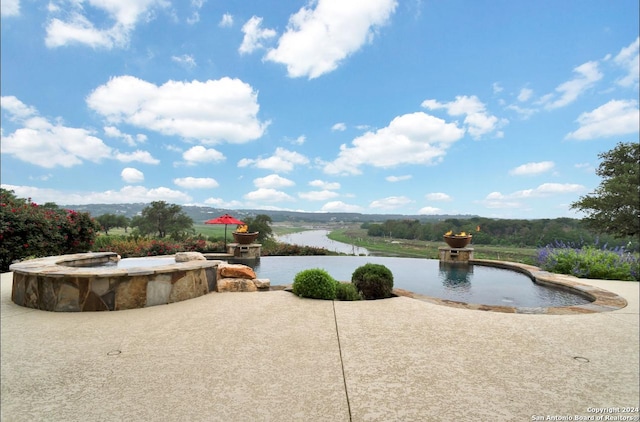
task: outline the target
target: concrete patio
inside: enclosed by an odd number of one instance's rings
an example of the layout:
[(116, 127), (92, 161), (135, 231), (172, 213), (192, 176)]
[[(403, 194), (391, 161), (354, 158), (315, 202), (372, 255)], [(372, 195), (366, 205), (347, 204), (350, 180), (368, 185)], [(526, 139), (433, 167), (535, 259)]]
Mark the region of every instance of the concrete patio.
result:
[(10, 302), (12, 273), (1, 276), (1, 420), (6, 421), (464, 421), (520, 421), (543, 420), (548, 416), (596, 416), (594, 409), (619, 408), (620, 412), (605, 414), (637, 417), (638, 413), (622, 413), (624, 407), (638, 407), (640, 394), (639, 283), (595, 280), (582, 281), (618, 294), (628, 300), (628, 306), (617, 311), (589, 314), (561, 315), (512, 314), (453, 308), (404, 297), (376, 301), (340, 302), (301, 299), (285, 291), (249, 293), (213, 293), (183, 302), (131, 310), (111, 312), (55, 313), (20, 307)]

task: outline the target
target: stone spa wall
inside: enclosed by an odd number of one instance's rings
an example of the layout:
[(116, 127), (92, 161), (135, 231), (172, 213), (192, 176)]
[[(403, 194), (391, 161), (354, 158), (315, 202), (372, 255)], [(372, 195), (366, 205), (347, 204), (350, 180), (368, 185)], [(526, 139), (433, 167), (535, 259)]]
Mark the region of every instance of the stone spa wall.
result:
[[(83, 311), (109, 311), (139, 308), (181, 301), (201, 296), (218, 290), (219, 267), (230, 266), (220, 261), (195, 260), (150, 267), (120, 268), (103, 266), (107, 263), (119, 261), (119, 256), (111, 252), (56, 256), (29, 260), (14, 264), (10, 268), (13, 273), (12, 301), (21, 306), (50, 311), (74, 312)], [(245, 280), (240, 284), (258, 286), (262, 289), (269, 288), (269, 281)], [(220, 291), (234, 291), (227, 280)], [(240, 288), (235, 291), (257, 291)]]

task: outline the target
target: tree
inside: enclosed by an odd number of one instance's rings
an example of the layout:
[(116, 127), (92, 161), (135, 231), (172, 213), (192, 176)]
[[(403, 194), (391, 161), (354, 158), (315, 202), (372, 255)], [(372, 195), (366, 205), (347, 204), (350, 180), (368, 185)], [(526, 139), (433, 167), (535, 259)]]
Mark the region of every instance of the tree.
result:
[(270, 224), (273, 220), (267, 215), (263, 214), (259, 214), (254, 218), (251, 217), (243, 219), (243, 220), (248, 227), (248, 232), (259, 232), (257, 239), (257, 241), (263, 241), (271, 237), (273, 233)]
[(181, 206), (174, 204), (168, 204), (164, 201), (155, 201), (143, 209), (140, 216), (134, 217), (131, 221), (131, 227), (137, 227), (141, 235), (153, 234), (157, 233), (158, 237), (163, 238), (169, 235), (174, 238), (182, 238), (189, 233), (194, 233), (193, 224), (193, 220), (183, 212)]
[(108, 235), (109, 230), (115, 227), (117, 227), (117, 216), (114, 214), (107, 213), (96, 217), (96, 220), (100, 225), (105, 234)]
[(126, 229), (129, 224), (129, 220), (126, 216), (122, 215), (118, 215), (109, 213), (96, 217), (96, 221), (100, 224), (102, 229), (106, 235), (110, 234), (108, 232), (110, 229), (118, 227)]
[(118, 215), (116, 218), (116, 223), (114, 227), (124, 228), (125, 234), (127, 231), (127, 229), (130, 224), (130, 219), (124, 215)]
[(640, 173), (639, 169), (640, 155), (640, 143), (618, 143), (614, 149), (598, 155), (602, 160), (596, 172), (603, 180), (593, 193), (582, 197), (577, 201), (571, 204), (571, 208), (580, 210), (588, 214), (583, 220), (586, 226), (597, 232), (610, 234), (618, 238), (640, 234), (639, 222), (640, 214)]

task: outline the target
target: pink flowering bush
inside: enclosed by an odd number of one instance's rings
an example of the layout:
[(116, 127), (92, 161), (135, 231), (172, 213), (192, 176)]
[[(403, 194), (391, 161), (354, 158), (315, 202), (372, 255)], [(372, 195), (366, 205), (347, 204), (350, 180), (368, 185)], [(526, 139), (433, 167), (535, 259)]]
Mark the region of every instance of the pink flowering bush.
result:
[(82, 213), (61, 209), (53, 204), (38, 205), (30, 200), (16, 197), (13, 192), (0, 188), (0, 271), (8, 271), (11, 263), (30, 257), (39, 257), (72, 253), (85, 252), (91, 249), (97, 233), (98, 226), (88, 213)]

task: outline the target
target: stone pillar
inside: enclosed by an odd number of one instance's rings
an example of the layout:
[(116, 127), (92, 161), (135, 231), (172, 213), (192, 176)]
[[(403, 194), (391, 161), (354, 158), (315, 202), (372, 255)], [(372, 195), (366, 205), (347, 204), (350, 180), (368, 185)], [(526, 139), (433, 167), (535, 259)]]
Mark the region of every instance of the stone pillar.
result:
[(473, 248), (459, 248), (443, 247), (439, 247), (439, 259), (441, 262), (452, 263), (468, 263), (469, 259), (473, 259)]
[(227, 252), (233, 256), (233, 258), (243, 260), (256, 260), (260, 258), (261, 252), (261, 244), (257, 243), (245, 244), (233, 243), (227, 244)]

